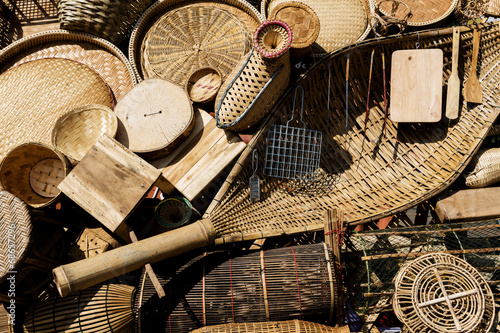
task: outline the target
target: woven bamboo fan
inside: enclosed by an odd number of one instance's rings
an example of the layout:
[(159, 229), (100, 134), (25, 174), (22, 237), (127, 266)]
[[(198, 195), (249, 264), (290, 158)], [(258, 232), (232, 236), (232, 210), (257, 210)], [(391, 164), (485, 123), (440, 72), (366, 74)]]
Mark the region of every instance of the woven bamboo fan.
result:
[(70, 159), (74, 163), (80, 161), (92, 146), (97, 142), (101, 135), (105, 133), (112, 137), (116, 135), (118, 124), (116, 117), (110, 108), (103, 105), (91, 104), (76, 108), (65, 114), (58, 119), (52, 131), (52, 145)]
[[(26, 256), (30, 242), (33, 226), (32, 226), (30, 214), (26, 205), (21, 199), (4, 190), (0, 190), (0, 279), (2, 283), (8, 276), (8, 271), (15, 271)], [(11, 252), (13, 247), (16, 253)]]
[(6, 153), (15, 146), (28, 141), (40, 142), (46, 144), (51, 144), (51, 134), (55, 121), (63, 114), (76, 107), (93, 103), (101, 104), (110, 107), (114, 104), (111, 92), (106, 84), (99, 75), (86, 66), (75, 61), (64, 59), (40, 59), (19, 65), (0, 75), (0, 129), (0, 160), (4, 158)]
[(189, 96), (193, 102), (198, 102), (203, 103), (208, 102), (214, 99), (222, 83), (221, 73), (215, 68), (202, 68), (195, 71), (188, 79), (186, 86), (186, 90)]
[(394, 310), (397, 316), (411, 332), (418, 333), (423, 331), (448, 333), (471, 332), (489, 332), (495, 318), (495, 303), (492, 291), (484, 279), (477, 270), (463, 260), (451, 255), (443, 253), (436, 253), (420, 257), (401, 269), (395, 279), (395, 285), (396, 289), (393, 302)]
[(467, 187), (474, 188), (486, 187), (494, 184), (500, 181), (500, 148), (492, 148), (479, 150), (477, 154), (475, 154), (469, 166), (473, 170), (465, 174), (465, 184)]
[(272, 322), (254, 323), (228, 324), (217, 325), (201, 328), (191, 331), (193, 333), (241, 333), (245, 332), (252, 333), (286, 333), (290, 332), (303, 333), (317, 333), (321, 332), (328, 333), (326, 332), (335, 333), (349, 333), (350, 331), (348, 326), (337, 328), (335, 328), (320, 324), (306, 321), (296, 320), (291, 321)]
[(69, 173), (67, 160), (62, 154), (48, 146), (38, 143), (26, 143), (18, 146), (11, 150), (5, 157), (0, 165), (0, 184), (3, 188), (21, 199), (27, 204), (35, 208), (47, 206), (54, 202), (60, 194), (60, 190), (56, 187), (65, 177)]
[(28, 309), (23, 326), (25, 333), (46, 332), (55, 332), (118, 333), (128, 333), (133, 330), (134, 320), (131, 301), (135, 290), (133, 286), (114, 284), (107, 284), (86, 289), (77, 294), (62, 298), (57, 297), (57, 294), (51, 291), (42, 296)]
[[(316, 42), (313, 46), (313, 52), (317, 54), (322, 54), (334, 51), (351, 44), (364, 40), (370, 31), (369, 17), (372, 10), (373, 12), (373, 4), (372, 0), (338, 0), (331, 2), (319, 0), (301, 0), (300, 2), (306, 5), (315, 12), (321, 25)], [(283, 3), (290, 3), (290, 0), (265, 0), (261, 2), (261, 11), (263, 16), (269, 19), (272, 18), (271, 14), (277, 11), (281, 7)]]
[(116, 100), (120, 100), (122, 96), (136, 84), (137, 80), (133, 70), (126, 57), (116, 46), (105, 40), (89, 34), (59, 30), (52, 30), (43, 32), (28, 36), (17, 41), (0, 51), (0, 72), (2, 73), (12, 67), (29, 61), (47, 58), (61, 58), (78, 61), (92, 69), (108, 84)]
[(144, 273), (141, 279), (140, 288), (136, 295), (135, 304), (139, 315), (138, 324), (140, 332), (188, 332), (201, 326), (256, 321), (302, 319), (314, 317), (326, 319), (337, 304), (338, 300), (336, 295), (337, 281), (331, 266), (331, 253), (324, 244), (311, 244), (249, 253), (213, 252), (197, 256), (189, 260), (180, 258), (169, 261), (168, 265), (155, 265), (154, 270), (168, 296), (159, 300), (149, 277)]
[(405, 0), (404, 2), (407, 6), (399, 5), (395, 11), (393, 11), (393, 6), (396, 1), (388, 1), (376, 0), (380, 5), (380, 11), (386, 15), (392, 16), (398, 19), (402, 19), (406, 17), (408, 13), (408, 8), (411, 13), (407, 21), (408, 26), (422, 26), (429, 25), (443, 21), (454, 11), (459, 1), (460, 0)]

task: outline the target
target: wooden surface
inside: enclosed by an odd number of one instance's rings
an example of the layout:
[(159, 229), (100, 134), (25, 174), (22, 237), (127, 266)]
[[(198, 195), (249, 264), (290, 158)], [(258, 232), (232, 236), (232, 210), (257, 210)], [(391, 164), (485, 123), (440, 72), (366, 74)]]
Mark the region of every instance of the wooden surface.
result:
[(453, 31), (452, 58), (452, 72), (448, 80), (447, 94), (446, 109), (446, 117), (449, 119), (454, 119), (458, 118), (459, 109), (460, 91), (460, 80), (458, 76), (458, 59), (459, 53), (460, 35), (460, 31), (458, 27), (454, 27)]
[(442, 87), (443, 53), (441, 49), (423, 49), (421, 50), (401, 50), (395, 51), (392, 55), (391, 86), (390, 119), (395, 122), (437, 122), (441, 119), (442, 109)]
[(491, 188), (487, 188), (463, 190), (459, 191), (448, 197), (437, 202), (435, 211), (438, 217), (441, 222), (451, 222), (476, 220), (480, 220), (499, 217), (500, 215), (500, 187), (493, 187)]
[(470, 71), (469, 77), (467, 79), (464, 85), (464, 97), (465, 101), (473, 103), (482, 103), (482, 88), (480, 83), (477, 77), (477, 67), (479, 48), (481, 33), (479, 29), (475, 28), (473, 36), (473, 53)]
[(161, 172), (127, 149), (118, 142), (104, 134), (79, 163), (58, 186), (60, 190), (110, 230), (117, 233), (126, 240), (130, 239), (124, 222), (160, 177)]
[(241, 153), (246, 145), (240, 138), (228, 131), (216, 127), (216, 120), (206, 112), (197, 108), (195, 111), (195, 125), (189, 137), (172, 153), (164, 158), (152, 161), (151, 164), (161, 170), (165, 179), (184, 195), (188, 200), (192, 200), (236, 157)]
[(119, 125), (116, 137), (118, 141), (134, 152), (140, 154), (145, 158), (151, 159), (163, 157), (171, 151), (172, 146), (178, 145), (182, 138), (188, 135), (193, 126), (194, 120), (193, 108), (187, 92), (178, 85), (159, 78), (151, 78), (143, 81), (129, 91), (117, 104), (114, 111), (119, 120)]

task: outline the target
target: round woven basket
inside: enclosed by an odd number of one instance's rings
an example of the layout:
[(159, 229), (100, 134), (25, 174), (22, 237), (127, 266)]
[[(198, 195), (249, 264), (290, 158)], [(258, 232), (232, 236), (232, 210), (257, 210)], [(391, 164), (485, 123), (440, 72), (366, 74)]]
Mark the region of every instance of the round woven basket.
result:
[(186, 198), (180, 197), (170, 197), (160, 202), (155, 208), (155, 216), (158, 223), (162, 226), (168, 229), (171, 229), (179, 227), (187, 223), (190, 219), (192, 215), (192, 206), (190, 202)]
[(199, 102), (201, 103), (208, 102), (214, 99), (222, 83), (221, 75), (218, 69), (214, 68), (200, 68), (202, 69), (195, 70), (189, 78), (186, 86), (186, 90), (190, 98), (194, 102)]
[(16, 147), (8, 153), (0, 165), (0, 184), (2, 188), (16, 196), (32, 207), (37, 208), (43, 207), (51, 204), (55, 202), (62, 192), (56, 187), (66, 176), (69, 172), (67, 160), (62, 154), (48, 146), (40, 143), (26, 143)]
[(389, 16), (392, 16), (398, 19), (403, 19), (408, 13), (408, 7), (411, 12), (411, 16), (409, 17), (407, 22), (408, 26), (422, 26), (434, 24), (444, 20), (454, 11), (459, 1), (460, 0), (405, 0), (404, 3), (409, 7), (403, 6), (398, 6), (394, 13), (392, 12), (393, 2), (389, 1), (375, 0), (380, 4), (379, 8), (382, 13)]
[(56, 122), (52, 131), (52, 145), (66, 156), (71, 162), (75, 163), (81, 160), (91, 147), (97, 142), (101, 135), (105, 133), (111, 137), (116, 135), (118, 124), (117, 118), (111, 109), (107, 106), (95, 104), (90, 104), (84, 106), (78, 107), (61, 116)]
[(254, 37), (254, 47), (263, 58), (270, 59), (280, 57), (287, 53), (292, 44), (293, 38), (293, 32), (289, 25), (282, 21), (278, 20), (270, 20), (268, 21), (264, 21), (255, 32)]
[(473, 170), (465, 173), (465, 185), (470, 188), (477, 188), (486, 187), (500, 182), (500, 148), (491, 148), (487, 149), (480, 149), (472, 158), (471, 162), (468, 167), (472, 168)]

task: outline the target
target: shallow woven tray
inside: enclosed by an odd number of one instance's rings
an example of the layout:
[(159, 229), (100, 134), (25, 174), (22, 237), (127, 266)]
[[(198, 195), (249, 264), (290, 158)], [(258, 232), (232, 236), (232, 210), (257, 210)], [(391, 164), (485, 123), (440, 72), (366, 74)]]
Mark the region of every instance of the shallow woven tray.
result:
[(61, 116), (53, 127), (51, 139), (52, 145), (64, 154), (73, 162), (78, 162), (98, 140), (102, 134), (106, 133), (111, 137), (115, 137), (118, 127), (118, 121), (112, 110), (107, 106), (95, 104), (90, 104), (76, 108)]
[(222, 83), (221, 73), (216, 68), (203, 68), (201, 69), (195, 70), (195, 72), (190, 75), (186, 84), (186, 90), (190, 98), (194, 102), (199, 102), (201, 103), (208, 102), (214, 99)]
[[(186, 0), (168, 0), (164, 1), (158, 1), (154, 4), (140, 17), (135, 26), (131, 35), (129, 46), (129, 56), (130, 62), (138, 78), (143, 79), (149, 77), (143, 70), (142, 65), (144, 58), (143, 52), (145, 39), (150, 28), (164, 15), (172, 11), (193, 6), (197, 7), (201, 6), (210, 8), (222, 10), (235, 16), (246, 29), (249, 34), (253, 32), (263, 20), (259, 12), (250, 4), (244, 0), (201, 1), (189, 2)], [(192, 64), (184, 64), (184, 66), (191, 66), (190, 70), (186, 73), (183, 79), (182, 74), (174, 73), (168, 73), (168, 76), (177, 75), (181, 77), (182, 87), (186, 84), (187, 80), (194, 70), (205, 67), (213, 67), (210, 62), (220, 63), (220, 59), (214, 59), (201, 66), (196, 66)], [(232, 59), (225, 54), (224, 61), (232, 61), (219, 69), (223, 78), (232, 70), (231, 64), (240, 58)], [(181, 52), (186, 46), (186, 40), (181, 35)], [(192, 44), (190, 50), (191, 60), (199, 61), (192, 53)], [(186, 61), (186, 54), (177, 59), (182, 62)], [(214, 41), (214, 45), (219, 48), (221, 45)], [(186, 33), (194, 33), (186, 28)], [(174, 82), (180, 78), (174, 77)], [(222, 32), (215, 32), (219, 35)], [(210, 39), (214, 36), (208, 36)], [(218, 54), (218, 51), (213, 54)], [(174, 53), (173, 56), (178, 56)]]
[[(308, 6), (315, 12), (319, 19), (321, 27), (315, 44), (313, 44), (313, 52), (319, 54), (331, 52), (348, 45), (364, 40), (370, 31), (369, 17), (369, 13), (375, 9), (372, 0), (337, 0), (333, 1), (313, 0), (302, 0), (302, 2)], [(263, 0), (261, 3), (261, 12), (263, 16), (267, 18), (274, 8), (284, 2), (288, 2), (290, 0)]]
[(0, 74), (13, 66), (32, 60), (46, 58), (64, 58), (80, 62), (90, 67), (101, 76), (111, 89), (116, 100), (121, 99), (127, 91), (131, 89), (137, 82), (134, 72), (126, 57), (116, 46), (105, 40), (89, 34), (59, 30), (54, 30), (35, 34), (21, 39), (13, 43), (4, 49), (0, 51)]
[[(407, 21), (408, 26), (419, 26), (430, 25), (441, 21), (447, 18), (455, 9), (459, 1), (460, 0), (404, 0), (404, 2), (411, 11), (412, 15)], [(392, 6), (393, 2), (389, 1), (380, 4), (380, 10), (383, 14), (391, 16)], [(402, 19), (408, 14), (407, 6), (401, 5), (395, 12), (393, 16), (399, 19)], [(378, 4), (383, 0), (376, 0)]]
[(96, 103), (112, 107), (113, 99), (109, 88), (99, 75), (83, 64), (67, 59), (40, 59), (21, 64), (0, 75), (0, 136), (0, 162), (4, 157), (6, 153), (15, 146), (30, 141), (40, 142), (51, 145), (51, 132), (56, 120), (63, 114), (76, 107), (87, 104)]

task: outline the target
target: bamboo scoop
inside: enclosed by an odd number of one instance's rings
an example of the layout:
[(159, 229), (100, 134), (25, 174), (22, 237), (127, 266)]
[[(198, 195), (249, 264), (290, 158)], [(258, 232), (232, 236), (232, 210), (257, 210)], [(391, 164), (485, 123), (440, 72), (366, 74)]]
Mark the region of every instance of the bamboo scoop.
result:
[(459, 51), (460, 35), (460, 31), (458, 27), (454, 27), (453, 30), (452, 58), (452, 71), (450, 76), (448, 80), (447, 95), (446, 110), (446, 117), (449, 119), (457, 119), (459, 110), (460, 84), (460, 80), (458, 76), (458, 61)]
[(482, 88), (479, 81), (477, 77), (477, 65), (479, 48), (480, 36), (481, 32), (475, 26), (473, 36), (473, 51), (471, 67), (469, 76), (467, 80), (464, 85), (464, 98), (467, 102), (476, 103), (482, 103)]

